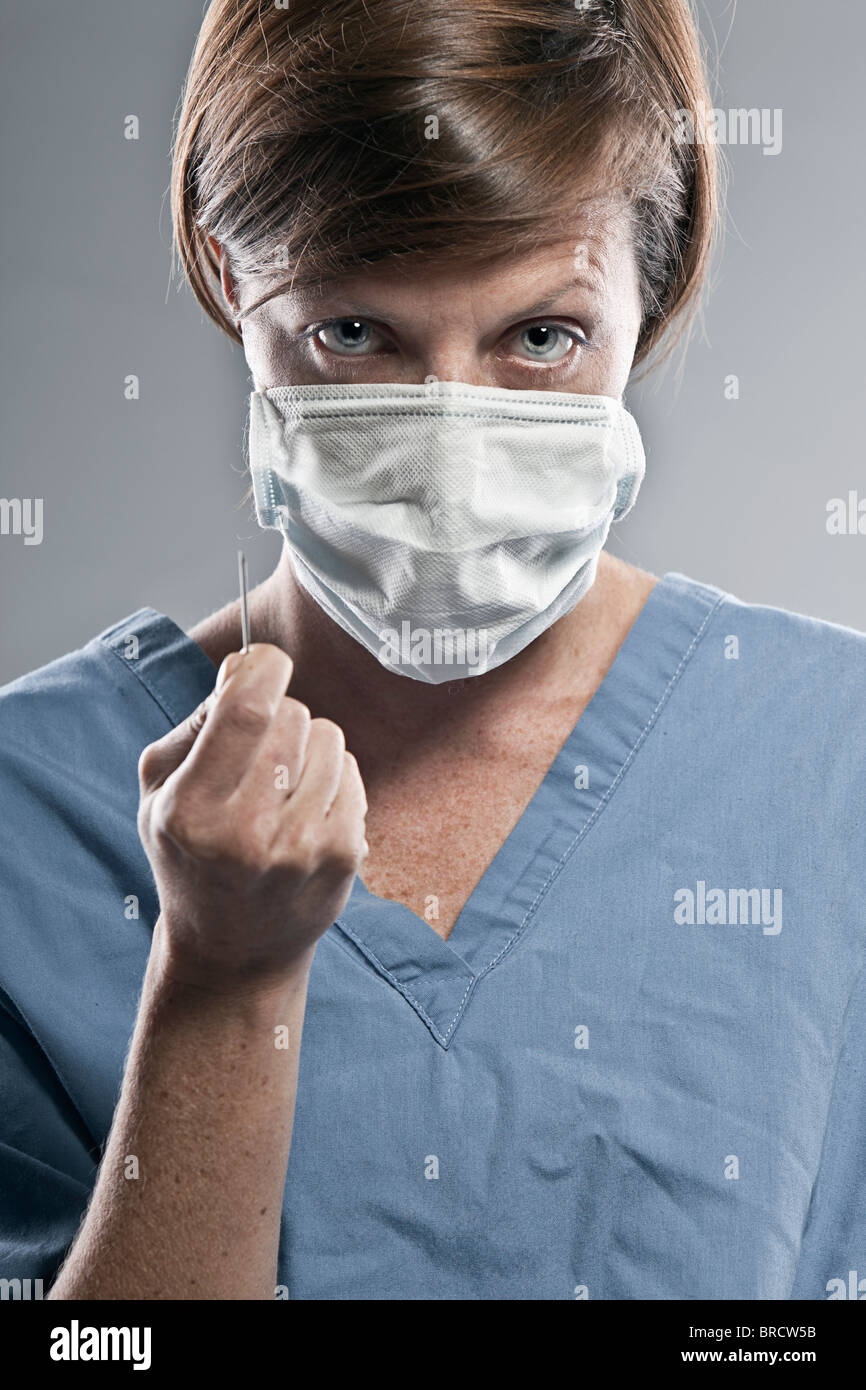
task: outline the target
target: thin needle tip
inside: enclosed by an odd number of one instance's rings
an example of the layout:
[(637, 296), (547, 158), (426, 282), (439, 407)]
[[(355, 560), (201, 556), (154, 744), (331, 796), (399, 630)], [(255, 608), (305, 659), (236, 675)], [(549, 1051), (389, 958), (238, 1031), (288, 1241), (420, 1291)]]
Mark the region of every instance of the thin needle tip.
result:
[(247, 568), (244, 553), (240, 548), (237, 553), (238, 563), (238, 574), (241, 604), (242, 654), (247, 654), (250, 642), (250, 633), (247, 582)]

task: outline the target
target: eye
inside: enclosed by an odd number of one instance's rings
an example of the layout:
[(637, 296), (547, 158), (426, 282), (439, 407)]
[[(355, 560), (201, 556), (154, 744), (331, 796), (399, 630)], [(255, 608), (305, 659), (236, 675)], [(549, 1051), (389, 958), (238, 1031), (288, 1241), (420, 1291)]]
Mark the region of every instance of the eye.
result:
[(563, 325), (540, 322), (524, 326), (509, 340), (512, 345), (510, 351), (526, 360), (544, 363), (557, 363), (567, 356), (575, 345), (586, 345), (586, 340), (577, 331), (565, 328)]
[(340, 355), (366, 355), (387, 346), (387, 340), (370, 323), (352, 318), (341, 318), (328, 321), (315, 330), (315, 338), (331, 352)]

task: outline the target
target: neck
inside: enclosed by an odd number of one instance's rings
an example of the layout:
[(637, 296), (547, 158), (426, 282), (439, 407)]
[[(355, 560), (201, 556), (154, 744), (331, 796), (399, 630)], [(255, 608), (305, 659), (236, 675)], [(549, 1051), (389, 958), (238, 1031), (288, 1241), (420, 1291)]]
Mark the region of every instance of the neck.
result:
[[(295, 664), (288, 694), (308, 705), (314, 717), (326, 717), (341, 725), (350, 750), (369, 761), (374, 751), (421, 745), (446, 734), (459, 740), (461, 733), (513, 723), (531, 710), (539, 711), (554, 703), (574, 702), (576, 720), (604, 677), (656, 579), (603, 553), (594, 585), (576, 607), (512, 659), (486, 674), (436, 686), (390, 672), (325, 614), (296, 580), (286, 545), (275, 571), (250, 595), (252, 640), (273, 643), (288, 652)], [(222, 612), (221, 633), (192, 634), (217, 663), (237, 645), (238, 605)]]

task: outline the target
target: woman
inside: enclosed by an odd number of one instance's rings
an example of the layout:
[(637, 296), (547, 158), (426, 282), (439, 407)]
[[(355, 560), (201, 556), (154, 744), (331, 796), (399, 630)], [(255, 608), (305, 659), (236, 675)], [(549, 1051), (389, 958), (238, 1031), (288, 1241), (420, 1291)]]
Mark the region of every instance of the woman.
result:
[(605, 554), (609, 526), (635, 502), (645, 464), (639, 434), (621, 399), (632, 369), (686, 322), (704, 278), (717, 213), (713, 147), (679, 140), (680, 116), (709, 104), (687, 0), (426, 4), (263, 5), (256, 0), (212, 0), (193, 59), (176, 139), (173, 206), (181, 262), (205, 310), (243, 347), (252, 378), (250, 461), (257, 516), (286, 537), (280, 564), (251, 597), (252, 646), (242, 653), (239, 604), (215, 612), (188, 632), (147, 606), (2, 692), (4, 834), (2, 1252), (5, 1277), (52, 1280), (50, 1298), (596, 1299), (825, 1298), (866, 1263), (862, 830), (866, 765), (858, 729), (866, 640), (856, 633), (738, 600), (677, 574), (657, 579)]

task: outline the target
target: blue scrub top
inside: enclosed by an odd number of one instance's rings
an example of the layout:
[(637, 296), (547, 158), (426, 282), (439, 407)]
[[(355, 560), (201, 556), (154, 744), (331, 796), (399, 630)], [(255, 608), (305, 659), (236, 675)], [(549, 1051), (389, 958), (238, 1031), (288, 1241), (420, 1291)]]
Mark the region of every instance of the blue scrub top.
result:
[[(312, 968), (279, 1254), (279, 1296), (297, 1299), (820, 1299), (866, 1295), (866, 635), (748, 603), (671, 573), (652, 592), (610, 670), (528, 807), (472, 893), (447, 943), (406, 907), (371, 894), (357, 878), (346, 910), (319, 942)], [(115, 1106), (159, 902), (136, 828), (138, 753), (195, 709), (215, 684), (214, 664), (170, 618), (144, 607), (78, 649), (0, 690), (0, 913), (0, 1276), (50, 1280), (77, 1229)]]

